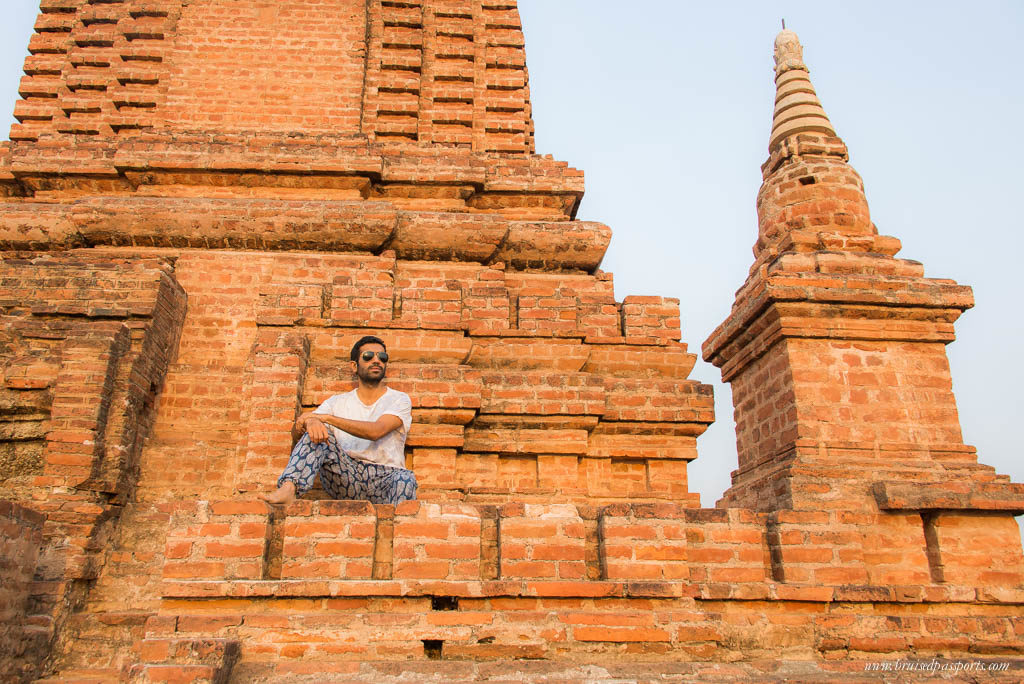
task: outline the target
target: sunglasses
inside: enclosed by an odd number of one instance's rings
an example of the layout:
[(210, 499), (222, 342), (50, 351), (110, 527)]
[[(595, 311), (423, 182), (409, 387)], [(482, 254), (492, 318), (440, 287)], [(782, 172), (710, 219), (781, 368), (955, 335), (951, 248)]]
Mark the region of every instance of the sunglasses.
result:
[(365, 351), (361, 353), (361, 357), (362, 361), (367, 362), (371, 361), (375, 356), (383, 363), (388, 363), (389, 357), (387, 352), (383, 351), (379, 352), (369, 351)]

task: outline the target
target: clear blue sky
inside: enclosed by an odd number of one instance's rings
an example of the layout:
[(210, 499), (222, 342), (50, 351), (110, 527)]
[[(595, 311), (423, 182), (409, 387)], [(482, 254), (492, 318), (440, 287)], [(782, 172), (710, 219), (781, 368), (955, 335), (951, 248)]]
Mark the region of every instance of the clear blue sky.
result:
[[(1024, 483), (1024, 461), (1014, 426), (1022, 422), (1018, 393), (1024, 382), (1019, 272), (1024, 268), (1024, 213), (1021, 209), (1024, 103), (1020, 72), (1024, 64), (1024, 2), (933, 2), (754, 2), (695, 3), (671, 1), (521, 0), (539, 153), (549, 153), (586, 172), (587, 192), (578, 217), (608, 223), (615, 235), (602, 268), (615, 274), (616, 296), (655, 294), (680, 298), (684, 340), (694, 351), (728, 312), (735, 291), (745, 279), (757, 230), (754, 203), (767, 146), (773, 100), (772, 45), (782, 17), (800, 37), (818, 95), (865, 182), (873, 218), (880, 232), (903, 240), (902, 257), (923, 261), (927, 276), (949, 278), (973, 287), (977, 304), (957, 324), (958, 340), (948, 347), (965, 441), (978, 447), (980, 460)], [(716, 369), (700, 361), (693, 376), (716, 386), (718, 421), (699, 442), (700, 458), (691, 465), (691, 489), (701, 492), (703, 505), (714, 506), (736, 464), (730, 396)], [(0, 93), (5, 111), (11, 112), (38, 1), (5, 0), (0, 49)]]

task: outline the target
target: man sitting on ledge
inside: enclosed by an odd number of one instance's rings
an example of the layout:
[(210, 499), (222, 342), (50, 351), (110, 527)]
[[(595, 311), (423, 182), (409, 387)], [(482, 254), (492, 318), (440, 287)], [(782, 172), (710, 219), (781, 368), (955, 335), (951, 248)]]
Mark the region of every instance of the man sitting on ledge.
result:
[(394, 504), (416, 498), (417, 482), (413, 472), (405, 468), (404, 446), (411, 423), (411, 401), (408, 394), (384, 386), (388, 356), (383, 340), (373, 336), (365, 336), (356, 342), (350, 353), (351, 367), (358, 380), (357, 388), (347, 393), (331, 396), (314, 411), (301, 415), (292, 426), (293, 440), (297, 440), (287, 465), (277, 483), (277, 491), (260, 497), (269, 504), (288, 504), (310, 489), (318, 473), (325, 492), (332, 498), (364, 500), (380, 504)]

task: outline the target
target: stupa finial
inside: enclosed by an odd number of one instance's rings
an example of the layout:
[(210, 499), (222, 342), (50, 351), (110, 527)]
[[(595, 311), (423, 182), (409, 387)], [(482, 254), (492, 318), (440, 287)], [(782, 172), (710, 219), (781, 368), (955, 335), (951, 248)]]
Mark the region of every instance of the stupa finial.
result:
[(836, 136), (835, 131), (825, 113), (810, 81), (807, 67), (803, 60), (803, 50), (796, 33), (787, 29), (783, 19), (783, 29), (776, 37), (774, 54), (777, 92), (769, 150), (773, 149), (785, 138), (796, 133), (813, 132)]
[(785, 21), (783, 20), (783, 28), (777, 36), (775, 42), (775, 49), (774, 56), (777, 75), (791, 69), (799, 69), (808, 70), (803, 61), (802, 47), (796, 33), (785, 28)]

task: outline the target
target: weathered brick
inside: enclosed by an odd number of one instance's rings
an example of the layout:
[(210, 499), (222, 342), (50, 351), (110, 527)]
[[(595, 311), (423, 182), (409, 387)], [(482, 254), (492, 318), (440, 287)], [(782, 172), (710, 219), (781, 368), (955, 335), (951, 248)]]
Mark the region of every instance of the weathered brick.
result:
[(354, 579), (368, 579), (372, 576), (374, 552), (377, 539), (377, 518), (375, 509), (367, 502), (339, 502), (327, 500), (311, 502), (308, 507), (296, 507), (296, 512), (302, 514), (308, 511), (308, 515), (286, 516), (282, 526), (282, 551), (281, 578)]
[(441, 579), (455, 580), (476, 579), (480, 578), (481, 536), (480, 513), (475, 507), (443, 503), (412, 502), (398, 506), (395, 513), (394, 530), (394, 549), (395, 557), (393, 573), (394, 578)]

